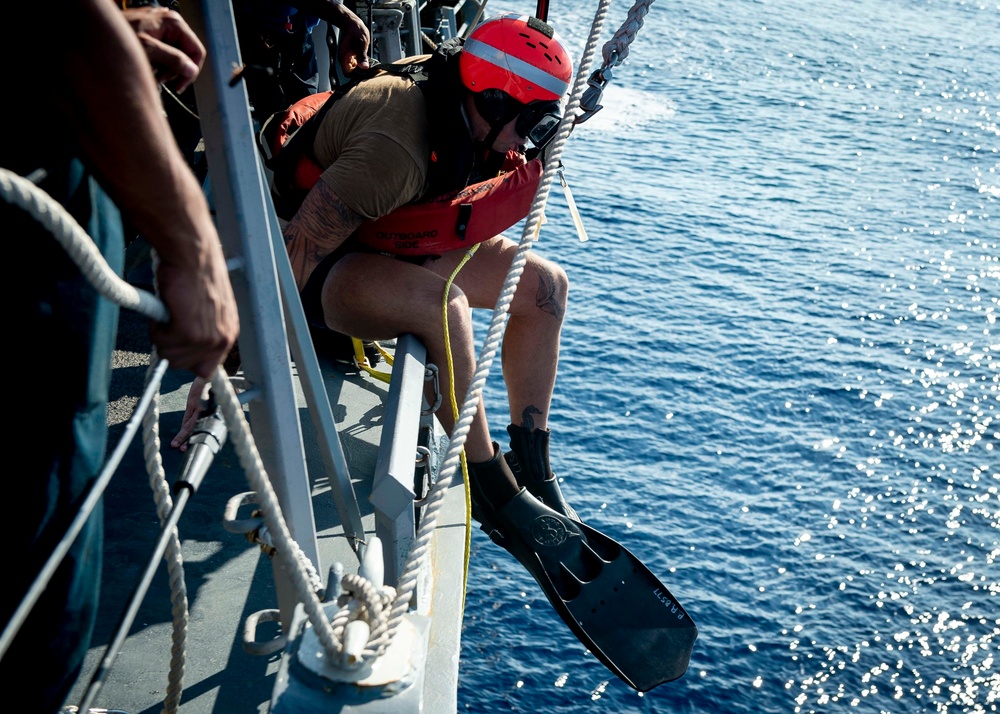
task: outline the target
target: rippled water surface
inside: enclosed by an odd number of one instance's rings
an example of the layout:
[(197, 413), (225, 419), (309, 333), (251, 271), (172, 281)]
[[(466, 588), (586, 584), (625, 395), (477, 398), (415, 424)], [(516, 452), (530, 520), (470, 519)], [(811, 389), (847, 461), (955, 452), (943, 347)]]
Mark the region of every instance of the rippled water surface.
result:
[[(560, 192), (553, 193), (539, 251), (565, 265), (572, 283), (553, 417), (553, 465), (583, 519), (623, 542), (661, 576), (701, 629), (688, 674), (641, 697), (608, 673), (561, 624), (526, 571), (479, 532), (475, 534), (461, 666), (460, 707), (472, 712), (996, 712), (1000, 706), (1000, 352), (1000, 128), (1000, 7), (995, 3), (914, 0), (777, 2), (655, 3), (595, 118), (576, 130), (563, 161), (591, 240), (578, 242)], [(553, 3), (550, 17), (579, 57), (596, 3)], [(496, 437), (505, 442), (502, 384), (496, 374), (487, 390)], [(610, 11), (603, 39), (622, 23), (628, 5)]]

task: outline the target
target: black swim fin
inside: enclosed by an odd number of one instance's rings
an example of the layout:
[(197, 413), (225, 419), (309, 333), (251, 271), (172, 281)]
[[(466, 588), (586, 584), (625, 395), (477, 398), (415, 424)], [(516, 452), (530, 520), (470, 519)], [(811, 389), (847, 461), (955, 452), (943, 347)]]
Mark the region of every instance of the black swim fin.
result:
[(631, 687), (642, 692), (678, 678), (687, 670), (697, 632), (694, 622), (661, 582), (626, 548), (598, 531), (548, 508), (526, 490), (522, 491), (502, 508), (494, 509), (479, 495), (477, 509), (479, 519), (492, 540), (507, 550), (526, 567), (542, 588), (555, 610), (578, 638), (599, 660)]

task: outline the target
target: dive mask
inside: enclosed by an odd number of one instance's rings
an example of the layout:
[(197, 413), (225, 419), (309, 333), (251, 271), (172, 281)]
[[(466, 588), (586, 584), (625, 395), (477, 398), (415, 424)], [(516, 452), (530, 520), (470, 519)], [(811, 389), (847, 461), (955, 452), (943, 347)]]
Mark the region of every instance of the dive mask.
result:
[(518, 116), (515, 125), (515, 129), (518, 135), (531, 141), (536, 148), (542, 149), (554, 138), (562, 118), (559, 101), (544, 101), (542, 102), (533, 102), (525, 106)]

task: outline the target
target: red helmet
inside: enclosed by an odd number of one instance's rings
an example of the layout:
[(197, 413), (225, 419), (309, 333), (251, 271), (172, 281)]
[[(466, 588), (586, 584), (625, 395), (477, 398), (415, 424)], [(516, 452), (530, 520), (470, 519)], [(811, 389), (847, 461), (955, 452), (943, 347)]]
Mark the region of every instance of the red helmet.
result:
[(560, 100), (568, 92), (572, 72), (571, 59), (551, 26), (533, 17), (509, 13), (488, 19), (476, 28), (465, 42), (459, 58), (461, 80), (468, 89), (477, 93), (489, 89), (500, 89), (523, 104), (540, 100)]

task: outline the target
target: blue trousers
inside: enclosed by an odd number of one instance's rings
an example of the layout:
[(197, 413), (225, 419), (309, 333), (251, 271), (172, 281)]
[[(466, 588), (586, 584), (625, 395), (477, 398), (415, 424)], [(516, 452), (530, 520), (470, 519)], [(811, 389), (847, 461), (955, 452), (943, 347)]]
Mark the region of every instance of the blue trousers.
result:
[[(0, 615), (7, 621), (68, 526), (103, 463), (107, 433), (107, 405), (111, 359), (117, 328), (118, 308), (96, 294), (52, 237), (23, 212), (0, 202), (0, 224), (8, 237), (4, 287), (13, 323), (6, 335), (12, 399), (6, 405), (15, 426), (7, 439), (8, 511), (16, 514), (8, 543), (8, 566), (14, 571), (0, 597)], [(0, 664), (0, 687), (26, 695), (27, 709), (42, 712), (57, 712), (79, 673), (90, 642), (97, 608), (101, 570), (102, 513), (95, 512)], [(113, 269), (121, 273), (124, 251), (121, 219), (115, 206), (75, 161), (51, 171), (42, 186), (68, 209), (93, 238)]]

